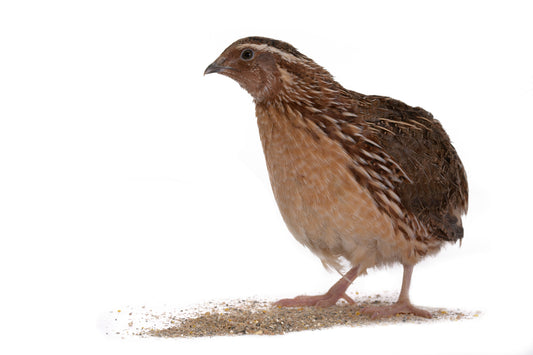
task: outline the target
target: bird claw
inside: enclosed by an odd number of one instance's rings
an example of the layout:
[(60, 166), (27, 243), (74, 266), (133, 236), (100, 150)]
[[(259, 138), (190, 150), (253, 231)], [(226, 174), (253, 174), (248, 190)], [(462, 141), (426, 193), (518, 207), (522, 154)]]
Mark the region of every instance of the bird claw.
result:
[(323, 308), (329, 307), (335, 305), (339, 299), (343, 299), (350, 304), (355, 304), (355, 301), (348, 296), (344, 292), (342, 295), (330, 294), (327, 293), (323, 295), (313, 296), (308, 296), (304, 295), (293, 298), (282, 299), (274, 303), (275, 306), (286, 307), (306, 307), (313, 306)]
[(369, 316), (373, 319), (392, 317), (398, 314), (412, 314), (419, 317), (428, 318), (432, 318), (431, 313), (425, 310), (418, 308), (407, 302), (398, 302), (388, 306), (371, 306), (365, 307), (362, 311), (362, 313)]
[(344, 292), (343, 296), (340, 297), (342, 298), (349, 304), (354, 305), (357, 303), (354, 300), (345, 293)]

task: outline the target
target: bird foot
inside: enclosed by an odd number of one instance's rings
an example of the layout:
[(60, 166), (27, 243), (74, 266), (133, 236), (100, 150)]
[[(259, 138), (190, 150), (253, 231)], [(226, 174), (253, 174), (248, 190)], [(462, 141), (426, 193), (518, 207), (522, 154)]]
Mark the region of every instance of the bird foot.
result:
[(304, 295), (293, 298), (282, 299), (274, 303), (275, 306), (286, 307), (307, 307), (312, 306), (319, 307), (323, 308), (335, 305), (340, 298), (344, 299), (350, 304), (355, 304), (355, 301), (343, 292), (341, 294), (337, 293), (331, 293), (329, 292), (323, 295), (312, 296), (308, 296)]
[(371, 306), (365, 307), (361, 312), (371, 317), (372, 319), (385, 318), (397, 315), (398, 314), (412, 314), (416, 316), (427, 318), (432, 318), (431, 313), (425, 310), (418, 308), (414, 306), (409, 302), (401, 301), (403, 302), (398, 302), (389, 306)]

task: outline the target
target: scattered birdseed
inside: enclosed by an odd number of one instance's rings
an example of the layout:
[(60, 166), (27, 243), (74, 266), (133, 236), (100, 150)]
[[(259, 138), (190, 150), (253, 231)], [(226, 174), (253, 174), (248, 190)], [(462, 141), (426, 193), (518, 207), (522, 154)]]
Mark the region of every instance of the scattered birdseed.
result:
[[(135, 319), (121, 319), (125, 329), (120, 329), (120, 334), (143, 336), (170, 337), (206, 337), (236, 335), (276, 335), (294, 332), (342, 326), (356, 327), (380, 324), (390, 324), (403, 322), (414, 323), (423, 323), (439, 321), (454, 321), (472, 319), (480, 315), (479, 311), (474, 312), (437, 308), (433, 309), (425, 308), (432, 313), (432, 320), (411, 315), (398, 314), (390, 318), (372, 319), (363, 313), (362, 309), (369, 305), (391, 305), (396, 297), (387, 297), (376, 295), (368, 297), (361, 296), (355, 298), (356, 304), (350, 305), (344, 302), (334, 306), (325, 308), (311, 307), (276, 307), (272, 302), (263, 300), (241, 300), (221, 302), (217, 303), (213, 302), (195, 307), (157, 314), (151, 310), (143, 314), (140, 319), (137, 311)], [(128, 313), (115, 311), (115, 318), (119, 313), (119, 317)]]

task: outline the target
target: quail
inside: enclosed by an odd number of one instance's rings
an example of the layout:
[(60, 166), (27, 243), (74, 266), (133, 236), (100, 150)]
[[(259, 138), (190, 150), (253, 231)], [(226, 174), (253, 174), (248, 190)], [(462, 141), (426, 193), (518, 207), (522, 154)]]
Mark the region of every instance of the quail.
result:
[(331, 306), (341, 299), (355, 303), (345, 292), (351, 283), (370, 268), (399, 263), (403, 264), (403, 280), (398, 300), (393, 305), (365, 307), (362, 312), (374, 318), (406, 313), (424, 317), (432, 317), (428, 311), (412, 305), (409, 298), (410, 282), (414, 265), (427, 256), (434, 255), (447, 243), (461, 241), (463, 237), (462, 216), (467, 212), (468, 188), (465, 170), (446, 132), (432, 114), (419, 107), (413, 107), (392, 98), (374, 95), (366, 95), (346, 89), (337, 82), (329, 72), (286, 42), (262, 37), (248, 37), (233, 42), (203, 73), (218, 73), (235, 80), (253, 97), (260, 136), (273, 193), (284, 221), (294, 237), (318, 256), (326, 267), (340, 272), (343, 277), (323, 295), (298, 297), (279, 300), (276, 304), (283, 307)]

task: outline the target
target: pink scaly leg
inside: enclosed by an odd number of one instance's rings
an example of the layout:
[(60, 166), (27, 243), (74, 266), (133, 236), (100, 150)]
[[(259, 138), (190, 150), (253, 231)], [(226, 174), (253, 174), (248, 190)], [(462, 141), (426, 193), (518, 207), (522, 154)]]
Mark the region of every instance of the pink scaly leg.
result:
[(395, 304), (388, 306), (373, 306), (365, 307), (362, 311), (363, 314), (370, 315), (372, 319), (390, 317), (399, 314), (412, 314), (420, 317), (431, 318), (431, 313), (416, 307), (411, 304), (409, 298), (409, 291), (411, 278), (413, 269), (413, 265), (404, 265), (403, 280), (400, 295), (397, 302)]
[(285, 307), (302, 307), (307, 306), (328, 307), (336, 304), (337, 301), (342, 298), (352, 305), (356, 303), (345, 293), (347, 289), (355, 279), (357, 276), (359, 267), (357, 266), (351, 269), (336, 283), (330, 288), (326, 294), (315, 296), (298, 296), (294, 298), (278, 300), (274, 305)]

